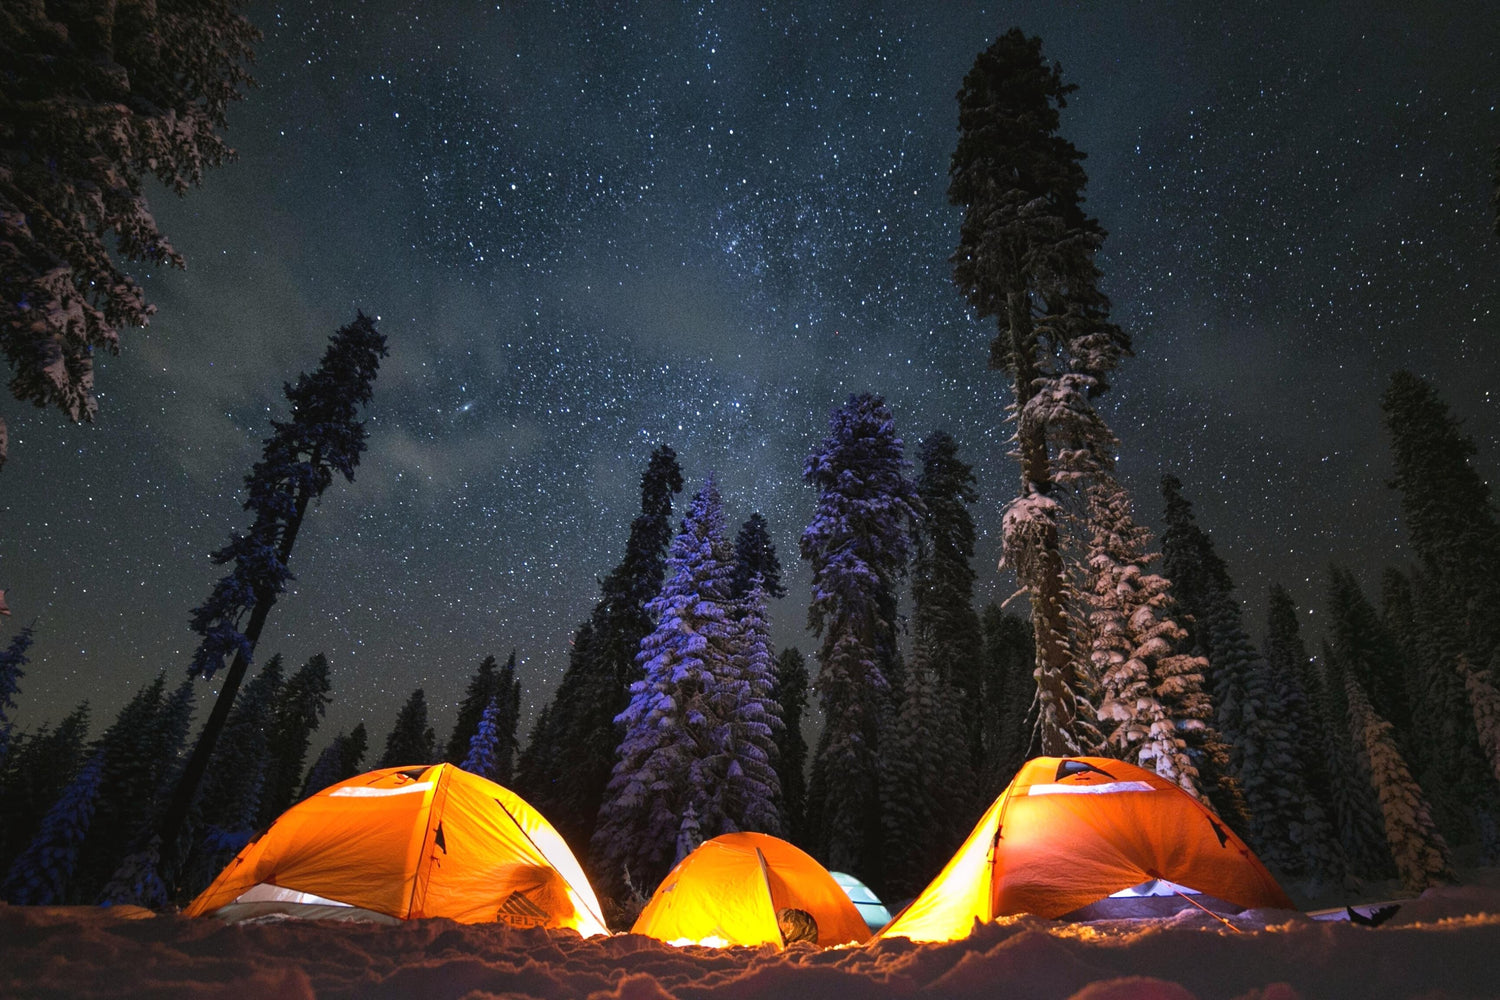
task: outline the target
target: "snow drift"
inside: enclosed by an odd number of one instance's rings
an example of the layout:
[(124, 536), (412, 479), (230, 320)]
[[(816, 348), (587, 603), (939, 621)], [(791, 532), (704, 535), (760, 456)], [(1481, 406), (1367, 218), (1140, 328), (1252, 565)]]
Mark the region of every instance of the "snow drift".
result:
[(1073, 1000), (1324, 1000), (1328, 998), (1495, 998), (1498, 989), (1492, 958), (1500, 952), (1500, 873), (1486, 870), (1465, 886), (1428, 890), (1379, 928), (1313, 920), (1293, 911), (1248, 911), (1224, 924), (1195, 911), (1164, 920), (1066, 924), (1031, 917), (1003, 918), (960, 942), (919, 945), (899, 938), (848, 949), (677, 949), (635, 934), (585, 940), (573, 932), (423, 920), (392, 926), (275, 920), (235, 925), (129, 909), (0, 907), (0, 997), (233, 997), (479, 1000), (489, 997), (620, 1000), (797, 998), (992, 997)]

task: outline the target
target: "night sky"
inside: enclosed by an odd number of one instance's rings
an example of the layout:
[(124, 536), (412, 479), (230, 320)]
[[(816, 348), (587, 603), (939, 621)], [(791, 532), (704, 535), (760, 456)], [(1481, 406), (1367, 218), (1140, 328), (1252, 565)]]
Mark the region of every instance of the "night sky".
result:
[(125, 331), (121, 356), (99, 365), (101, 416), (88, 427), (7, 399), (12, 459), (0, 475), (0, 579), (15, 617), (0, 621), (0, 642), (32, 620), (37, 632), (16, 718), (30, 728), (89, 698), (97, 734), (134, 689), (164, 669), (175, 684), (197, 642), (186, 621), (221, 572), (206, 556), (247, 523), (240, 486), (283, 403), (280, 384), (317, 364), (329, 334), (364, 309), (391, 345), (368, 409), (369, 447), (352, 485), (337, 479), (303, 529), (290, 563), (298, 579), (271, 614), (256, 660), (281, 651), (292, 668), (320, 650), (333, 662), (334, 704), (316, 744), (363, 719), (378, 749), (411, 688), (425, 687), (440, 740), (478, 660), (516, 650), (531, 711), (548, 699), (602, 575), (620, 559), (647, 456), (662, 441), (678, 450), (691, 491), (717, 473), (733, 527), (757, 509), (769, 519), (791, 593), (772, 607), (777, 644), (816, 648), (804, 629), (809, 580), (795, 543), (816, 501), (800, 467), (826, 432), (828, 412), (856, 391), (883, 393), (909, 449), (936, 427), (949, 429), (979, 477), (979, 600), (1005, 599), (1015, 582), (995, 569), (1000, 511), (1018, 477), (1006, 455), (1005, 378), (984, 368), (992, 324), (975, 322), (948, 276), (960, 213), (945, 202), (959, 83), (977, 53), (1012, 25), (1039, 36), (1076, 91), (1061, 131), (1088, 155), (1088, 207), (1110, 233), (1100, 262), (1116, 316), (1136, 345), (1103, 405), (1141, 521), (1160, 531), (1159, 475), (1175, 472), (1235, 578), (1257, 637), (1268, 583), (1282, 581), (1317, 620), (1328, 562), (1344, 563), (1373, 589), (1381, 569), (1406, 558), (1378, 397), (1396, 367), (1430, 378), (1478, 443), (1481, 473), (1500, 469), (1500, 248), (1490, 234), (1490, 154), (1500, 136), (1500, 20), (1490, 2), (1288, 4), (1106, 3), (959, 4), (552, 4), (510, 1), (492, 6), (420, 3), (254, 4), (260, 85), (231, 110), (229, 138), (241, 155), (181, 201), (157, 188), (151, 204), (189, 269), (145, 278), (159, 313), (148, 329)]

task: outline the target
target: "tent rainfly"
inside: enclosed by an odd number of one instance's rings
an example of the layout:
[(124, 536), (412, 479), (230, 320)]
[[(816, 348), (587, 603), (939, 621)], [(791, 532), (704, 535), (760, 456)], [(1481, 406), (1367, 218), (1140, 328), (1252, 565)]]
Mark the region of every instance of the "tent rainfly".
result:
[(377, 770), (337, 783), (293, 806), (240, 852), (184, 913), (189, 916), (211, 915), (233, 920), (275, 912), (318, 918), (387, 920), (444, 917), (467, 923), (498, 921), (524, 927), (572, 928), (585, 936), (608, 934), (595, 894), (578, 862), (556, 830), (523, 799), (496, 783), (446, 764)]
[(1163, 894), (1211, 909), (1296, 908), (1292, 901), (1249, 849), (1215, 814), (1172, 782), (1140, 767), (1114, 759), (1041, 757), (1026, 763), (936, 879), (881, 932), (881, 937), (902, 936), (919, 942), (966, 938), (976, 924), (1004, 915), (1029, 913), (1048, 918), (1085, 919), (1128, 912), (1100, 907), (1103, 901), (1129, 908)]
[(825, 868), (798, 847), (771, 835), (749, 832), (723, 834), (700, 845), (676, 865), (660, 884), (632, 928), (632, 933), (647, 935), (674, 945), (736, 946), (785, 945), (777, 920), (778, 911), (789, 908), (805, 911), (816, 921), (818, 946), (864, 942), (870, 933), (854, 904)]

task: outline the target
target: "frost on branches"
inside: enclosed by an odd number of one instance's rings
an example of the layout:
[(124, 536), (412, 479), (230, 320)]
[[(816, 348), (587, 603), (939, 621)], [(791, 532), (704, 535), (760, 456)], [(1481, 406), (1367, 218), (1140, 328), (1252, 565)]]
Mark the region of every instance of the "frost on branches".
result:
[(1092, 666), (1099, 679), (1100, 697), (1097, 713), (1110, 753), (1154, 771), (1202, 801), (1204, 794), (1183, 733), (1203, 728), (1213, 711), (1203, 687), (1204, 660), (1180, 651), (1187, 634), (1171, 616), (1170, 581), (1144, 570), (1160, 556), (1149, 550), (1150, 531), (1134, 523), (1127, 494), (1111, 481), (1089, 489), (1089, 520), (1092, 535), (1088, 558)]
[(1392, 725), (1376, 714), (1358, 683), (1350, 676), (1345, 679), (1349, 713), (1349, 725), (1369, 764), (1372, 782), (1378, 795), (1388, 843), (1404, 887), (1413, 892), (1419, 892), (1436, 885), (1454, 883), (1447, 845), (1432, 820), (1429, 807), (1396, 745)]
[(690, 808), (698, 836), (706, 838), (742, 829), (781, 830), (776, 804), (780, 792), (770, 763), (776, 714), (769, 696), (772, 681), (763, 617), (764, 591), (754, 587), (751, 602), (762, 607), (738, 608), (732, 596), (734, 553), (725, 533), (725, 518), (718, 488), (711, 477), (693, 499), (669, 551), (663, 590), (646, 608), (659, 624), (642, 642), (638, 658), (645, 676), (631, 685), (629, 702), (616, 721), (625, 729), (591, 845), (597, 873), (608, 894), (618, 894), (628, 877), (639, 884), (654, 885), (673, 864)]
[[(10, 390), (18, 400), (60, 409), (75, 421), (92, 419), (98, 405), (94, 392), (94, 351), (117, 352), (120, 327), (145, 325), (154, 311), (139, 284), (119, 267), (115, 258), (181, 268), (185, 262), (159, 231), (142, 192), (148, 174), (179, 194), (200, 183), (205, 169), (223, 163), (234, 155), (217, 132), (226, 124), (227, 107), (251, 81), (247, 69), (258, 32), (227, 0), (204, 0), (198, 3), (96, 4), (8, 3), (0, 6), (0, 104), (0, 304), (0, 343), (12, 372)], [(0, 465), (6, 459), (4, 422), (0, 419)]]

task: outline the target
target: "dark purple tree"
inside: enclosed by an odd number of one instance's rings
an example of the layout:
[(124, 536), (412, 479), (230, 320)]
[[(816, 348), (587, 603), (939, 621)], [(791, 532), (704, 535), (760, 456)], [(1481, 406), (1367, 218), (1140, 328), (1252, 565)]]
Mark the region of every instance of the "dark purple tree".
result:
[(367, 747), (368, 739), (365, 727), (361, 722), (349, 734), (339, 733), (319, 755), (309, 770), (301, 791), (299, 800), (305, 798), (339, 782), (355, 776), (361, 772), (361, 766)]
[(0, 765), (4, 764), (9, 754), (13, 726), (8, 713), (16, 708), (14, 697), (19, 691), (19, 679), (25, 675), (22, 669), (28, 661), (27, 652), (33, 640), (33, 629), (28, 625), (15, 635), (6, 649), (0, 653)]
[(243, 506), (255, 516), (251, 527), (213, 555), (214, 562), (234, 566), (216, 585), (208, 600), (192, 612), (192, 629), (202, 637), (188, 673), (211, 679), (231, 659), (217, 700), (189, 758), (162, 821), (161, 838), (170, 856), (163, 861), (170, 876), (179, 835), (270, 611), (291, 576), (287, 564), (310, 503), (321, 496), (337, 472), (352, 482), (367, 435), (357, 413), (369, 400), (386, 343), (370, 318), (360, 313), (353, 322), (335, 332), (317, 369), (283, 388), (291, 409), (290, 420), (272, 422), (273, 434), (264, 441), (263, 456), (245, 479), (247, 498)]
[(808, 626), (820, 638), (818, 688), (826, 723), (814, 756), (808, 806), (813, 853), (831, 868), (850, 872), (868, 882), (879, 880), (881, 830), (879, 782), (879, 730), (883, 705), (900, 678), (896, 641), (898, 584), (910, 555), (910, 524), (919, 516), (920, 500), (906, 473), (907, 465), (891, 413), (881, 397), (868, 393), (853, 396), (830, 415), (829, 434), (804, 465), (804, 479), (819, 492), (814, 518), (800, 537), (800, 555), (812, 565), (812, 584)]
[(428, 709), (423, 689), (417, 687), (399, 711), (392, 730), (387, 737), (383, 754), (376, 765), (377, 769), (383, 768), (430, 764), (435, 762), (434, 730), (428, 725)]
[(737, 534), (734, 542), (735, 568), (733, 580), (733, 590), (735, 598), (742, 598), (749, 594), (758, 576), (768, 597), (781, 598), (787, 594), (781, 579), (782, 571), (766, 520), (758, 511), (750, 515)]
[(103, 768), (103, 750), (99, 749), (94, 752), (47, 813), (36, 836), (10, 867), (1, 893), (8, 902), (26, 905), (53, 905), (65, 902), (67, 889), (76, 867), (81, 847), (88, 834), (98, 798)]

